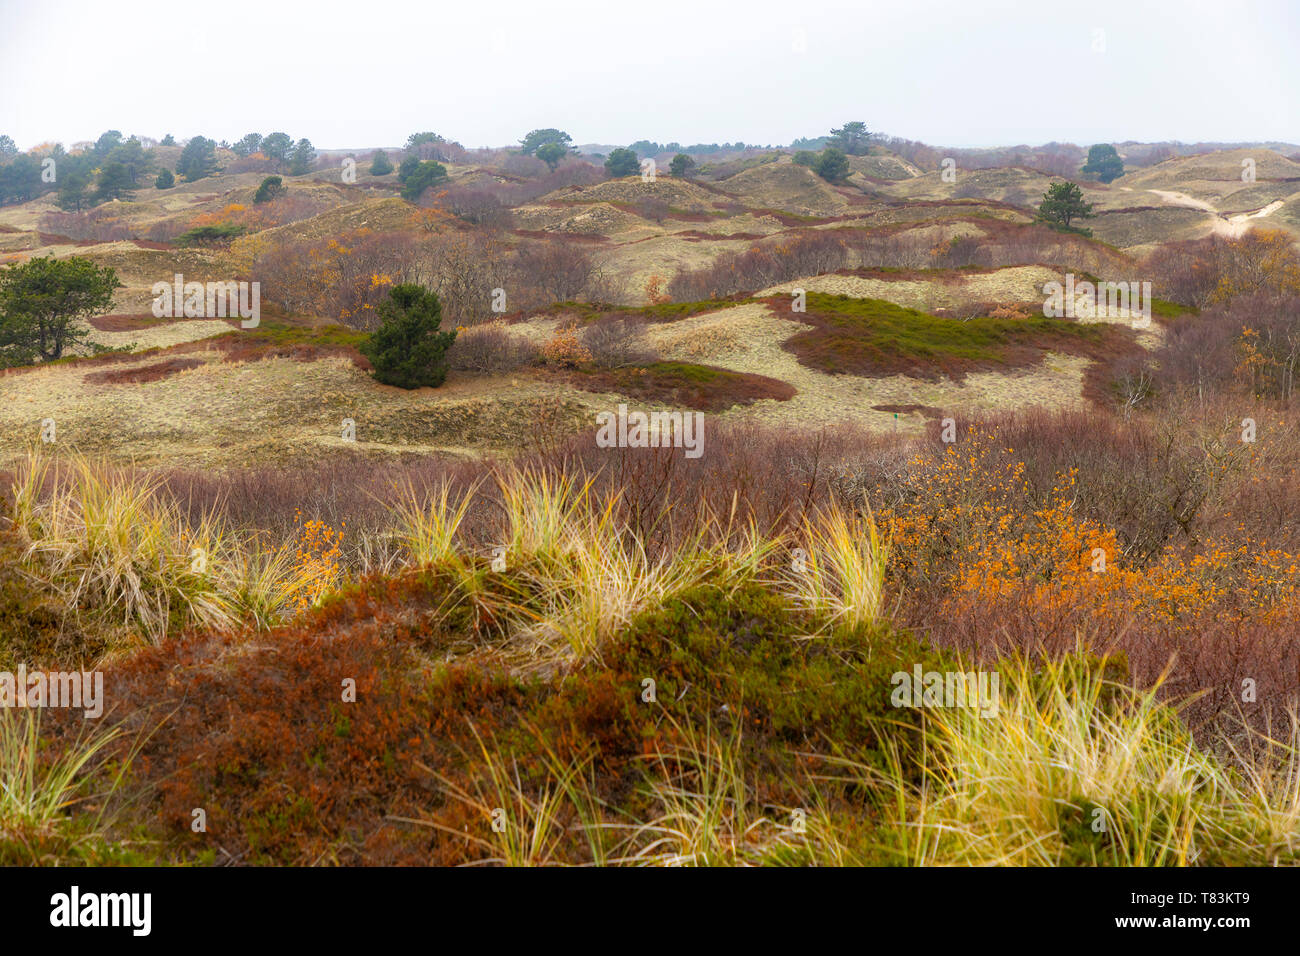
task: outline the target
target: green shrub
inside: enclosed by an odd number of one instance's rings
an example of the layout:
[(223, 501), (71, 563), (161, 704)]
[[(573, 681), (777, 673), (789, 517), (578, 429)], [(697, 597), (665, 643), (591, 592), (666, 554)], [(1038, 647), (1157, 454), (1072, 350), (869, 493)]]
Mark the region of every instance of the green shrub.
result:
[(830, 147), (822, 152), (814, 168), (815, 172), (824, 179), (832, 183), (838, 183), (844, 181), (851, 171), (846, 154), (842, 151), (834, 147)]
[(241, 235), (246, 231), (246, 227), (231, 223), (201, 226), (189, 230), (179, 236), (176, 241), (178, 245), (183, 246), (216, 244), (228, 241)]
[[(416, 201), (427, 188), (447, 180), (448, 176), (446, 169), (442, 164), (436, 161), (425, 161), (419, 163), (404, 180), (404, 184), (401, 194), (402, 198), (412, 202)], [(406, 167), (405, 160), (402, 168)]]
[(384, 151), (380, 150), (374, 154), (370, 168), (370, 174), (374, 176), (385, 176), (391, 174), (395, 168)]
[(683, 153), (677, 153), (670, 163), (670, 175), (677, 178), (688, 178), (696, 165), (695, 160), (687, 154)]
[(255, 204), (259, 204), (271, 201), (285, 194), (287, 190), (280, 176), (269, 176), (262, 181), (254, 195), (253, 200)]
[(640, 166), (637, 154), (630, 150), (621, 148), (611, 151), (603, 166), (610, 177), (618, 178), (633, 175), (639, 172)]
[(59, 260), (51, 256), (35, 257), (25, 263), (11, 263), (0, 271), (0, 365), (7, 366), (30, 363), (38, 358), (47, 361), (60, 359), (66, 351), (82, 345), (95, 349), (86, 320), (111, 308), (114, 292), (123, 286), (112, 267), (99, 267), (93, 260), (78, 255)]
[[(755, 582), (736, 587), (700, 585), (644, 614), (600, 649), (610, 679), (626, 674), (627, 685), (637, 687), (646, 676), (655, 680), (660, 705), (679, 718), (702, 722), (711, 716), (743, 721), (749, 733), (788, 744), (787, 759), (796, 751), (852, 752), (870, 759), (886, 733), (904, 750), (918, 738), (919, 710), (892, 706), (893, 674), (900, 671), (952, 669), (945, 656), (924, 647), (907, 634), (883, 628), (824, 632), (818, 641), (804, 637), (817, 631), (819, 622), (797, 609), (774, 589)], [(764, 749), (769, 759), (782, 751), (768, 745)], [(631, 706), (640, 706), (634, 693), (626, 695)]]
[(417, 155), (412, 154), (407, 156), (402, 160), (398, 169), (398, 178), (401, 183), (405, 184), (418, 168), (421, 161)]

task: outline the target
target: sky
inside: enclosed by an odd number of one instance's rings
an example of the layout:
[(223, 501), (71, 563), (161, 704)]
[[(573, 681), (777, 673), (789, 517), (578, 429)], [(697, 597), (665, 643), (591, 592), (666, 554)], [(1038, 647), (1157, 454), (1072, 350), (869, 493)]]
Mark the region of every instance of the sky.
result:
[(575, 0), (462, 2), (218, 0), (0, 0), (0, 130), (25, 150), (43, 141), (91, 141), (108, 128), (152, 137), (205, 135), (220, 140), (280, 130), (327, 150), (401, 145), (412, 131), (433, 130), (468, 147), (510, 145), (538, 126), (564, 128), (576, 143), (627, 144), (636, 140), (781, 144), (859, 119), (872, 131), (953, 147), (1137, 141), (1300, 141), (1300, 0), (1093, 0), (1083, 3), (1048, 0), (697, 0), (653, 3)]

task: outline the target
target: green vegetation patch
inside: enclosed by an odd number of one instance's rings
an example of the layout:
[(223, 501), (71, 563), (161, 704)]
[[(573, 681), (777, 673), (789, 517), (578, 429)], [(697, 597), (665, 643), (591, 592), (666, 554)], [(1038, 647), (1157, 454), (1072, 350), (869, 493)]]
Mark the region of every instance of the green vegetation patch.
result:
[(228, 242), (244, 234), (247, 230), (245, 226), (229, 223), (201, 226), (188, 230), (177, 237), (176, 244), (182, 247), (201, 245), (210, 245)]
[(637, 307), (625, 307), (602, 303), (562, 302), (553, 304), (542, 314), (555, 314), (574, 315), (585, 325), (606, 318), (625, 318), (640, 319), (650, 322), (671, 322), (714, 311), (755, 302), (760, 300), (744, 295), (687, 302), (669, 302)]
[(1182, 305), (1178, 303), (1153, 297), (1151, 301), (1152, 317), (1170, 322), (1200, 314), (1199, 310), (1193, 307)]
[[(959, 380), (971, 371), (1029, 366), (1038, 360), (1045, 349), (1097, 357), (1112, 353), (1124, 332), (1109, 325), (1078, 323), (1040, 316), (1025, 318), (976, 318), (964, 321), (938, 317), (878, 299), (808, 293), (807, 312), (793, 317), (815, 327), (792, 336), (784, 345), (806, 366), (828, 373), (878, 377), (900, 374), (927, 379), (951, 378)], [(777, 314), (788, 314), (789, 300), (782, 298), (771, 302)]]
[(273, 320), (262, 320), (256, 328), (236, 333), (242, 340), (260, 345), (277, 346), (306, 345), (348, 347), (356, 347), (366, 341), (369, 334), (336, 324), (308, 326)]

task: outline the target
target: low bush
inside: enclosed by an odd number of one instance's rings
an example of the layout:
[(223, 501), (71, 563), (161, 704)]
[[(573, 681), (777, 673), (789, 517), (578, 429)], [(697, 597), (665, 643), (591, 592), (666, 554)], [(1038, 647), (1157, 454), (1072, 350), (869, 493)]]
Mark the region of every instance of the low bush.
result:
[(452, 370), (482, 373), (512, 372), (535, 364), (540, 360), (541, 350), (524, 335), (510, 332), (504, 323), (492, 322), (458, 330), (456, 339), (447, 352), (448, 365)]
[(618, 369), (633, 365), (643, 365), (657, 361), (659, 357), (647, 341), (644, 322), (629, 318), (610, 318), (584, 326), (581, 336), (582, 344), (590, 355), (592, 363), (601, 368)]

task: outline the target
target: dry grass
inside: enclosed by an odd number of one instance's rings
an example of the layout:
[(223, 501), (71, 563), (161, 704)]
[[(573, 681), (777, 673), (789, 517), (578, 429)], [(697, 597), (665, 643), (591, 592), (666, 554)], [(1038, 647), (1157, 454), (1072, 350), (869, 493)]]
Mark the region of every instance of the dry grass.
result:
[(911, 864), (1187, 866), (1196, 863), (1295, 863), (1298, 843), (1294, 827), (1300, 807), (1296, 778), (1296, 740), (1276, 744), (1265, 758), (1249, 761), (1244, 776), (1196, 745), (1169, 705), (1159, 703), (1157, 688), (1139, 693), (1106, 681), (1099, 670), (1073, 661), (1032, 666), (1022, 661), (1004, 670), (1008, 683), (996, 715), (988, 718), (967, 707), (933, 710), (922, 783), (912, 786), (896, 763), (887, 784), (907, 797), (898, 803), (906, 812), (897, 822)]
[(802, 539), (809, 547), (799, 550), (792, 568), (795, 599), (799, 604), (854, 628), (872, 626), (882, 619), (885, 573), (890, 547), (882, 540), (870, 511), (851, 514), (833, 505), (804, 520)]
[(121, 627), (155, 643), (169, 632), (192, 624), (226, 630), (247, 619), (262, 627), (278, 619), (311, 584), (282, 550), (263, 550), (260, 540), (239, 540), (213, 515), (204, 515), (196, 524), (185, 521), (177, 505), (159, 494), (159, 477), (120, 470), (81, 456), (56, 463), (33, 448), (18, 469), (14, 481), (14, 523), (28, 541), (25, 556), (60, 593), (67, 604), (87, 614), (118, 621)]

